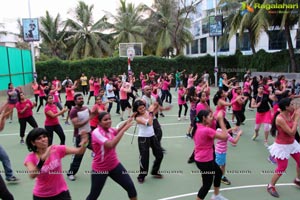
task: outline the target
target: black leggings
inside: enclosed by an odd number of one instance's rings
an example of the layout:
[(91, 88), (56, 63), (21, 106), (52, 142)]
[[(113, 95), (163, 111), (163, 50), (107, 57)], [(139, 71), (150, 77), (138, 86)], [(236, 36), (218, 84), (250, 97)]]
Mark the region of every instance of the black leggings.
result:
[(186, 116), (188, 108), (187, 104), (186, 103), (184, 104), (179, 104), (179, 110), (178, 115), (179, 119), (181, 116), (182, 106), (184, 106), (185, 107), (184, 116)]
[(55, 196), (49, 197), (38, 197), (34, 195), (33, 196), (33, 200), (71, 200), (71, 197), (69, 191), (67, 190), (68, 191), (64, 191), (59, 194)]
[(29, 123), (32, 128), (37, 128), (38, 126), (36, 121), (33, 116), (28, 116), (30, 117), (23, 118), (19, 118), (20, 130), (20, 136), (22, 139), (25, 135), (26, 126), (27, 122)]
[(58, 125), (49, 126), (45, 126), (45, 128), (48, 132), (50, 134), (49, 137), (49, 145), (51, 145), (53, 141), (53, 132), (56, 132), (60, 139), (60, 145), (64, 145), (65, 143), (65, 135), (63, 130), (60, 124), (56, 124)]
[(108, 176), (110, 177), (116, 182), (123, 188), (127, 191), (128, 197), (131, 198), (137, 197), (137, 193), (134, 185), (128, 173), (121, 163), (119, 163), (113, 170), (105, 172), (99, 173), (93, 171), (91, 177), (91, 183), (92, 181), (90, 192), (86, 200), (97, 200), (102, 190)]
[(39, 112), (40, 107), (43, 106), (43, 101), (44, 99), (46, 103), (47, 101), (46, 96), (40, 96), (39, 99), (39, 105), (37, 109), (37, 112)]
[(236, 125), (236, 126), (240, 126), (242, 122), (243, 123), (245, 120), (245, 118), (244, 111), (242, 110), (238, 111), (233, 111), (233, 113), (237, 120)]
[(197, 162), (196, 160), (196, 164), (198, 168), (201, 172), (202, 180), (202, 186), (199, 190), (197, 195), (200, 199), (204, 199), (206, 196), (211, 187), (213, 182), (214, 182), (214, 187), (220, 187), (222, 175), (222, 172), (220, 168), (216, 163), (215, 160), (211, 160), (213, 161), (205, 162)]
[(14, 200), (14, 198), (12, 194), (11, 194), (7, 188), (5, 183), (3, 179), (2, 178), (1, 173), (0, 175), (0, 199), (7, 200)]

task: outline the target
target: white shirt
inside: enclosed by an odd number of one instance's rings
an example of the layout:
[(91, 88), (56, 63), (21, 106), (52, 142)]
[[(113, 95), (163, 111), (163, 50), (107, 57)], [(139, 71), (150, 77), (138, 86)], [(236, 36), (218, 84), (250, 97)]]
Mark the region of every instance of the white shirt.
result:
[[(114, 97), (115, 97), (115, 95), (113, 89), (113, 85), (108, 83), (106, 86), (106, 94), (107, 98)], [(108, 91), (111, 90), (111, 92)]]

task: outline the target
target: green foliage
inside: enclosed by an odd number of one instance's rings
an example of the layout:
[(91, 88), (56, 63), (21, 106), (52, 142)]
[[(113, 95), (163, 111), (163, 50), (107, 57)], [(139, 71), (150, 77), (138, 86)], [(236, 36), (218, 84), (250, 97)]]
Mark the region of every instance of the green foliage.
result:
[[(62, 81), (67, 75), (72, 79), (78, 79), (83, 72), (89, 77), (93, 75), (94, 76), (103, 77), (104, 74), (110, 77), (114, 74), (119, 75), (127, 71), (127, 58), (113, 57), (111, 58), (106, 58), (102, 59), (96, 58), (89, 58), (81, 60), (67, 61), (63, 61), (59, 59), (54, 59), (36, 63), (36, 67), (39, 78), (43, 77), (44, 75), (51, 79), (55, 76)], [(289, 62), (289, 55), (287, 50), (274, 53), (268, 53), (263, 50), (259, 50), (255, 55), (243, 55), (238, 50), (235, 55), (218, 57), (219, 72), (225, 72), (230, 76), (236, 76), (240, 78), (244, 75), (246, 69), (250, 69), (253, 71), (257, 71), (288, 72)], [(197, 73), (200, 75), (207, 69), (213, 79), (214, 57), (207, 55), (208, 56), (191, 58), (191, 57), (180, 56), (170, 59), (166, 59), (154, 56), (136, 57), (131, 63), (132, 70), (137, 76), (141, 71), (147, 74), (151, 70), (161, 74), (165, 72), (170, 73), (175, 73), (177, 69), (181, 70), (186, 69), (187, 73)], [(296, 55), (297, 63), (300, 63), (300, 55)]]

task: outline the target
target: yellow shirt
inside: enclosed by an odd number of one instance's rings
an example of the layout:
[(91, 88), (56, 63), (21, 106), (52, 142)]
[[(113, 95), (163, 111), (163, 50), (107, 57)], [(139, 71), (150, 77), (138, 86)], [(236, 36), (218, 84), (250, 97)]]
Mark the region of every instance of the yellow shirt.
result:
[(82, 87), (83, 86), (87, 86), (87, 77), (85, 76), (81, 76), (80, 80), (81, 82)]

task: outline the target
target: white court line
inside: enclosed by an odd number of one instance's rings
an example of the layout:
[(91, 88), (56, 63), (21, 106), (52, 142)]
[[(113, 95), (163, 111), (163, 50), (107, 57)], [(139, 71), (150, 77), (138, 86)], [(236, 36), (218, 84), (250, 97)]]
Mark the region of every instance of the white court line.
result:
[[(0, 137), (3, 136), (12, 136), (19, 135), (19, 133), (2, 133), (1, 132)], [(64, 132), (73, 132), (73, 129), (69, 130), (64, 130)], [(42, 128), (43, 128), (43, 127), (42, 126)]]
[[(267, 187), (267, 184), (262, 184), (260, 185), (253, 185), (239, 186), (227, 188), (223, 188), (219, 190), (221, 191), (225, 191), (236, 190), (243, 189), (252, 188)], [(181, 198), (189, 196), (196, 195), (199, 193), (197, 192), (192, 192), (194, 193), (190, 193), (179, 195), (174, 196), (158, 199), (159, 200), (169, 200)], [(276, 184), (276, 186), (295, 186), (295, 184), (293, 183), (284, 183), (280, 184)], [(209, 190), (209, 193), (213, 192), (215, 190)]]

